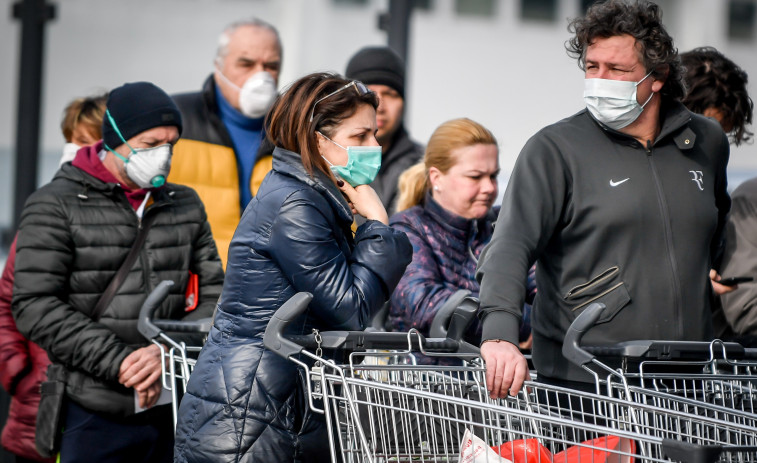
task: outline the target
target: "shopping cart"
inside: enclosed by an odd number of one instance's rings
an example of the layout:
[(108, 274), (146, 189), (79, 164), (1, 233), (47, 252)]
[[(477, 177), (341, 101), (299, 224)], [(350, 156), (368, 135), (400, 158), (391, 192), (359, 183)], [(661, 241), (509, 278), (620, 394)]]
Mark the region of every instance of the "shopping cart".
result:
[(147, 339), (151, 341), (159, 347), (162, 359), (162, 370), (161, 374), (163, 389), (170, 391), (174, 423), (176, 427), (179, 402), (186, 390), (187, 382), (196, 362), (196, 358), (202, 346), (200, 342), (188, 346), (185, 341), (177, 339), (182, 334), (195, 334), (194, 338), (201, 338), (208, 333), (212, 324), (212, 318), (205, 318), (193, 321), (167, 320), (159, 320), (153, 319), (154, 313), (167, 296), (174, 281), (164, 280), (150, 293), (141, 307), (138, 322), (138, 331)]
[[(746, 349), (737, 343), (725, 342), (716, 339), (711, 342), (634, 341), (605, 347), (584, 348), (592, 354), (603, 357), (620, 358), (625, 365), (622, 371), (627, 378), (632, 379), (644, 388), (651, 389), (751, 413), (757, 413), (757, 360), (753, 359), (757, 351), (753, 349)], [(636, 366), (631, 370), (628, 366), (629, 362)]]
[[(705, 416), (757, 429), (756, 396), (757, 376), (752, 374), (754, 352), (735, 343), (674, 341), (636, 341), (607, 346), (581, 346), (581, 338), (599, 317), (604, 306), (599, 303), (586, 308), (576, 319), (568, 330), (563, 347), (563, 355), (576, 365), (580, 365), (594, 377), (598, 392), (632, 402), (651, 405), (668, 410), (677, 410), (696, 416)], [(621, 367), (612, 368), (607, 361), (598, 358), (620, 360)]]
[[(452, 339), (425, 338), (412, 330), (407, 333), (323, 332), (310, 335), (284, 337), (286, 326), (305, 311), (311, 298), (310, 294), (298, 293), (275, 313), (265, 333), (264, 342), (267, 348), (299, 365), (306, 373), (309, 407), (325, 415), (330, 440), (332, 461), (468, 461), (463, 438), (472, 434), (498, 449), (508, 462), (576, 462), (689, 461), (716, 461), (723, 451), (721, 461), (754, 461), (757, 448), (757, 431), (753, 428), (707, 417), (700, 418), (683, 412), (668, 411), (644, 404), (530, 382), (516, 397), (496, 400), (488, 398), (484, 370), (475, 347)], [(404, 365), (367, 365), (360, 360), (374, 348), (395, 350), (396, 356), (416, 353), (459, 356), (466, 363), (460, 367)], [(330, 349), (351, 350), (346, 363), (338, 364), (321, 353)], [(454, 317), (448, 331), (456, 332)]]

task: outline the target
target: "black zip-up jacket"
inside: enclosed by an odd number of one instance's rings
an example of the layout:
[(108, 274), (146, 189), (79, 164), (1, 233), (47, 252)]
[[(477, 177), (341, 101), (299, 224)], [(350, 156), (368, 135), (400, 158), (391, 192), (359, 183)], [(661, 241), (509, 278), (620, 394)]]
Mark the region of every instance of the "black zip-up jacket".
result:
[(390, 217), (395, 213), (399, 191), (398, 182), (400, 175), (407, 169), (422, 160), (425, 148), (411, 140), (404, 126), (400, 126), (395, 135), (388, 151), (382, 154), (381, 166), (376, 178), (370, 185), (374, 189), (381, 200)]
[(483, 319), (483, 340), (502, 339), (516, 344), (528, 269), (536, 261), (538, 291), (532, 316), (534, 365), (540, 375), (564, 380), (589, 381), (591, 377), (562, 357), (561, 346), (568, 326), (591, 301), (603, 302), (608, 307), (583, 339), (586, 344), (614, 343), (633, 339), (700, 340), (711, 339), (711, 287), (708, 276), (731, 202), (726, 189), (726, 169), (729, 153), (728, 139), (715, 121), (693, 114), (678, 102), (664, 101), (661, 110), (661, 132), (653, 144), (645, 147), (635, 139), (600, 125), (586, 110), (542, 130), (529, 140), (520, 154), (510, 180), (492, 240), (480, 259), (477, 276), (481, 284), (481, 315)]
[[(69, 164), (64, 164), (51, 182), (32, 194), (26, 203), (19, 227), (12, 310), (20, 332), (47, 351), (52, 363), (64, 365), (67, 371), (66, 392), (68, 397), (89, 410), (116, 416), (126, 416), (134, 413), (134, 390), (118, 383), (119, 368), (125, 357), (136, 349), (150, 344), (137, 331), (138, 312), (147, 295), (160, 281), (169, 279), (175, 282), (167, 299), (156, 311), (156, 319), (193, 319), (210, 316), (220, 294), (223, 272), (203, 206), (195, 192), (190, 188), (169, 183), (153, 192), (154, 203), (145, 209), (144, 218), (156, 215), (142, 249), (129, 274), (97, 323), (91, 318), (97, 302), (126, 257), (136, 237), (140, 222), (119, 185), (104, 182)], [(194, 311), (186, 313), (184, 296), (190, 270), (199, 276), (199, 303)]]

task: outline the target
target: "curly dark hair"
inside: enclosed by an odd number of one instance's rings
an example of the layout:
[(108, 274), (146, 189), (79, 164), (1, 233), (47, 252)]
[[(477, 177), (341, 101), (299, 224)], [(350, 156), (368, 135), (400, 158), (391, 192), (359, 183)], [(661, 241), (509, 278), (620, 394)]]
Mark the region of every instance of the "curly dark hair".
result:
[(669, 71), (665, 83), (660, 93), (678, 101), (686, 94), (682, 73), (682, 66), (672, 38), (667, 32), (662, 23), (662, 10), (655, 4), (645, 0), (609, 0), (602, 3), (596, 3), (589, 8), (584, 17), (572, 19), (567, 29), (576, 35), (565, 43), (569, 55), (577, 59), (579, 67), (585, 71), (585, 50), (598, 38), (608, 38), (621, 35), (631, 35), (640, 47), (642, 61), (646, 70), (654, 70), (652, 75), (657, 79), (665, 77), (665, 70)]
[(680, 55), (685, 69), (685, 76), (688, 92), (682, 102), (693, 112), (702, 114), (708, 109), (717, 109), (723, 116), (721, 123), (728, 132), (732, 143), (736, 145), (751, 140), (753, 133), (747, 130), (746, 125), (752, 123), (753, 111), (753, 102), (747, 91), (748, 77), (746, 72), (716, 49), (711, 47), (700, 47)]

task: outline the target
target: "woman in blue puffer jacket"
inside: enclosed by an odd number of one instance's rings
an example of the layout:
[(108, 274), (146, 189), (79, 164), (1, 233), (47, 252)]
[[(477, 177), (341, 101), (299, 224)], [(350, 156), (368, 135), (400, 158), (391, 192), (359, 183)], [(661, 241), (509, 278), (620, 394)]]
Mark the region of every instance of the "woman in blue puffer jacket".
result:
[[(297, 292), (305, 291), (314, 294), (307, 313), (293, 323), (293, 334), (309, 334), (312, 328), (362, 330), (390, 295), (412, 257), (412, 248), (405, 234), (389, 227), (387, 213), (375, 192), (369, 186), (380, 165), (381, 149), (375, 138), (377, 97), (358, 81), (349, 82), (335, 75), (318, 73), (299, 79), (275, 102), (267, 117), (267, 135), (276, 147), (273, 153), (273, 167), (241, 218), (230, 247), (224, 285), (213, 326), (192, 375), (180, 407), (175, 448), (175, 462), (319, 461), (328, 453), (328, 440), (322, 416), (312, 414), (305, 405), (296, 365), (263, 348), (263, 333), (274, 312)], [(352, 235), (353, 212), (367, 219)]]

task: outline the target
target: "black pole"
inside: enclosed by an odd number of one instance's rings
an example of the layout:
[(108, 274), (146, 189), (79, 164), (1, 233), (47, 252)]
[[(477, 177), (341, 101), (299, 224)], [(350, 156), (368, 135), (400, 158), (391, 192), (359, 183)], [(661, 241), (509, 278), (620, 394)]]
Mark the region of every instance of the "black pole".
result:
[(413, 7), (413, 0), (389, 0), (389, 11), (379, 17), (379, 28), (387, 32), (387, 45), (395, 51), (403, 60), (406, 64), (408, 61), (408, 53), (409, 31), (410, 18)]
[(21, 35), (16, 144), (16, 165), (13, 226), (13, 231), (17, 230), (21, 213), (26, 199), (37, 188), (37, 173), (39, 153), (41, 98), (43, 67), (44, 33), (46, 22), (55, 17), (55, 7), (44, 0), (18, 0), (13, 6), (12, 13), (14, 18), (21, 21)]

